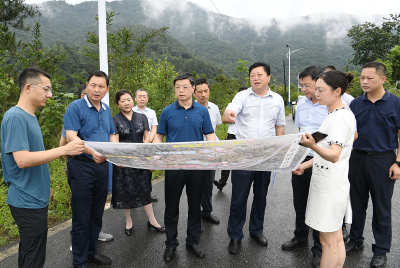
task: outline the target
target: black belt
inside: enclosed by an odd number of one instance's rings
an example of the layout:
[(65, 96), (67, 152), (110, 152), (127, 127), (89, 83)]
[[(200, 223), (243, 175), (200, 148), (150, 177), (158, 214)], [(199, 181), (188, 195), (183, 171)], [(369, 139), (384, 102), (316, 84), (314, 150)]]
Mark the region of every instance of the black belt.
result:
[(86, 157), (76, 156), (69, 156), (69, 157), (78, 161), (87, 162), (94, 163), (96, 162), (92, 159)]
[(359, 154), (364, 155), (381, 155), (394, 153), (394, 150), (385, 151), (381, 152), (371, 151), (367, 151), (355, 149), (352, 149)]

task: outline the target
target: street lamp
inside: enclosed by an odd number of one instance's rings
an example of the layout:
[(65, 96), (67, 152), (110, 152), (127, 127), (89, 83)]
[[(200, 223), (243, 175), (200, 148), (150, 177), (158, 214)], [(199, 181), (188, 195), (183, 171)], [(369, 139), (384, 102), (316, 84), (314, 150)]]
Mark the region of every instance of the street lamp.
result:
[(288, 89), (289, 87), (288, 95), (289, 93), (288, 98), (288, 102), (289, 108), (290, 110), (290, 58), (291, 54), (292, 54), (297, 51), (301, 49), (302, 49), (302, 48), (292, 51), (291, 50), (292, 46), (291, 46), (288, 44), (285, 46), (288, 47), (289, 51), (286, 55), (286, 56), (289, 60), (289, 68), (288, 66), (289, 74), (289, 84)]
[(276, 91), (277, 83), (277, 79), (273, 79), (273, 81), (275, 85), (275, 93)]

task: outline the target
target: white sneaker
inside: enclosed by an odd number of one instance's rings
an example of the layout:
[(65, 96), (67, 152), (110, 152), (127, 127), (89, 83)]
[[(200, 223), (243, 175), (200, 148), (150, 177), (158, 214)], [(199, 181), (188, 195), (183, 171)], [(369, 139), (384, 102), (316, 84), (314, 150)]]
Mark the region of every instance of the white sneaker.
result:
[(105, 233), (101, 231), (100, 231), (99, 235), (98, 240), (101, 241), (105, 242), (110, 241), (114, 239), (113, 235)]
[(72, 252), (72, 244), (70, 247), (70, 251)]

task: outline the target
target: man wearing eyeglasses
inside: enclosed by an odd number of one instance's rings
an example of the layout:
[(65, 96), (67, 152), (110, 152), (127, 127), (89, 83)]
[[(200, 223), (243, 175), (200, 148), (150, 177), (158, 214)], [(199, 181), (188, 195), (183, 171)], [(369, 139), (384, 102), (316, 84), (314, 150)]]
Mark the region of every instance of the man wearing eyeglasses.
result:
[[(205, 255), (199, 246), (201, 231), (201, 211), (200, 207), (201, 203), (206, 171), (202, 170), (165, 170), (165, 209), (164, 220), (166, 232), (166, 248), (164, 254), (164, 261), (171, 261), (174, 257), (176, 249), (179, 244), (177, 237), (177, 230), (179, 215), (179, 203), (183, 188), (186, 186), (188, 209), (186, 248), (191, 251), (197, 257), (204, 259)], [(193, 101), (192, 95), (194, 92), (195, 81), (191, 75), (187, 73), (182, 73), (177, 76), (174, 81), (175, 94), (177, 98), (176, 102), (164, 108), (160, 117), (158, 130), (153, 142), (156, 143), (161, 143), (166, 134), (166, 142), (178, 142), (203, 141), (203, 134), (208, 141), (215, 141), (214, 131), (207, 108), (198, 103)]]
[(45, 150), (43, 142), (42, 132), (35, 115), (37, 109), (44, 106), (48, 99), (52, 97), (51, 76), (47, 72), (35, 67), (24, 69), (19, 77), (20, 97), (17, 105), (9, 109), (4, 115), (1, 125), (1, 144), (2, 168), (5, 183), (9, 186), (6, 202), (10, 208), (11, 213), (19, 229), (20, 238), (18, 262), (18, 267), (43, 267), (45, 262), (47, 235), (47, 216), (49, 199), (52, 193), (50, 186), (50, 176), (49, 167), (47, 163), (65, 155), (72, 155), (81, 154), (84, 149), (84, 141), (75, 141), (63, 146), (49, 150)]
[[(107, 265), (112, 263), (111, 259), (97, 252), (97, 242), (102, 226), (102, 218), (108, 190), (108, 185), (109, 167), (105, 157), (99, 154), (86, 146), (84, 153), (78, 156), (69, 157), (67, 166), (68, 168), (68, 182), (72, 192), (71, 204), (73, 217), (72, 222), (71, 238), (73, 255), (73, 267), (84, 267), (88, 266), (88, 262), (100, 265)], [(115, 135), (115, 130), (112, 115), (108, 106), (100, 100), (109, 92), (109, 78), (103, 71), (95, 71), (90, 74), (86, 85), (87, 95), (83, 98), (72, 102), (68, 107), (64, 117), (64, 127), (66, 131), (67, 141), (81, 140), (103, 142), (117, 142)]]
[[(295, 122), (295, 126), (299, 128), (300, 132), (304, 132), (313, 133), (317, 131), (328, 114), (328, 111), (325, 105), (320, 105), (315, 95), (315, 83), (317, 78), (323, 71), (320, 67), (314, 66), (308, 67), (299, 74), (300, 84), (301, 89), (306, 97), (298, 102)], [(296, 248), (308, 246), (308, 238), (309, 228), (305, 223), (305, 215), (308, 197), (310, 182), (312, 174), (312, 168), (310, 168), (305, 170), (304, 175), (292, 175), (293, 202), (296, 215), (294, 238), (282, 244), (282, 250), (292, 250)], [(314, 245), (311, 250), (313, 254), (312, 267), (320, 267), (320, 261), (322, 253), (322, 247), (319, 238), (319, 231), (313, 230)], [(312, 150), (307, 156), (304, 161), (307, 161), (313, 158), (314, 154)]]

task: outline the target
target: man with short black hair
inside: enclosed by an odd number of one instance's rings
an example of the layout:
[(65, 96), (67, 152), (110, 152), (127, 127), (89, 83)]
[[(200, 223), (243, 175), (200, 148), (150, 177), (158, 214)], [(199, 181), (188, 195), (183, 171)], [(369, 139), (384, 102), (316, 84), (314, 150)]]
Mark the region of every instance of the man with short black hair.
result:
[(80, 154), (84, 149), (84, 141), (75, 141), (63, 146), (49, 150), (45, 150), (43, 142), (42, 132), (35, 115), (37, 109), (44, 106), (48, 99), (52, 97), (51, 76), (46, 72), (34, 66), (23, 70), (19, 77), (20, 98), (16, 106), (9, 109), (4, 115), (1, 125), (1, 143), (2, 169), (5, 183), (9, 186), (6, 202), (9, 206), (12, 215), (19, 229), (20, 239), (18, 255), (18, 267), (43, 267), (45, 262), (47, 235), (47, 216), (49, 199), (51, 195), (49, 167), (47, 163), (65, 155), (73, 155)]
[[(74, 267), (84, 267), (88, 265), (88, 262), (103, 265), (111, 264), (111, 259), (97, 252), (97, 240), (102, 227), (102, 218), (108, 191), (109, 167), (105, 157), (85, 146), (85, 150), (82, 155), (69, 157), (67, 166), (68, 168), (68, 182), (71, 189), (72, 196), (71, 200), (72, 214), (72, 226), (71, 235)], [(109, 107), (101, 101), (109, 90), (109, 78), (103, 71), (95, 71), (90, 74), (86, 84), (87, 94), (84, 98), (72, 102), (68, 107), (64, 117), (64, 126), (67, 136), (67, 142), (78, 140), (105, 142), (117, 142), (113, 119)]]
[[(165, 170), (165, 209), (164, 220), (166, 232), (166, 248), (164, 254), (164, 261), (171, 261), (174, 257), (176, 249), (179, 244), (177, 237), (177, 230), (179, 215), (179, 203), (183, 188), (186, 186), (187, 199), (188, 205), (188, 214), (186, 247), (194, 253), (194, 255), (200, 258), (206, 257), (199, 246), (201, 231), (201, 212), (200, 207), (204, 183), (205, 170)], [(192, 96), (194, 92), (194, 79), (189, 73), (181, 73), (174, 80), (175, 93), (177, 97), (177, 101), (163, 109), (160, 117), (158, 130), (153, 142), (156, 143), (161, 143), (164, 137), (167, 136), (166, 141), (171, 142), (203, 141), (203, 134), (208, 141), (215, 141), (215, 136), (208, 111), (205, 107), (193, 101)]]
[(398, 139), (400, 131), (400, 98), (390, 93), (382, 87), (386, 79), (386, 66), (379, 62), (371, 62), (364, 65), (362, 69), (360, 81), (364, 94), (351, 102), (350, 107), (356, 117), (357, 123), (358, 138), (354, 142), (349, 164), (350, 197), (353, 213), (350, 235), (350, 241), (346, 246), (347, 253), (363, 249), (363, 234), (369, 197), (371, 195), (373, 207), (372, 228), (375, 240), (372, 249), (374, 255), (371, 261), (371, 267), (385, 267), (387, 260), (386, 254), (390, 252), (392, 233), (391, 210), (391, 202), (395, 181), (400, 178), (400, 145)]
[[(300, 86), (302, 91), (306, 98), (300, 100), (297, 105), (297, 109), (295, 121), (295, 126), (299, 128), (300, 133), (308, 132), (309, 133), (313, 133), (317, 131), (328, 114), (328, 108), (324, 105), (320, 105), (315, 95), (316, 90), (315, 85), (317, 78), (323, 71), (322, 69), (316, 66), (309, 66), (299, 74)], [(301, 247), (307, 247), (308, 245), (309, 228), (305, 223), (305, 217), (310, 183), (312, 175), (312, 167), (305, 170), (304, 175), (292, 175), (293, 203), (296, 215), (294, 235), (294, 238), (282, 244), (282, 250), (292, 250)], [(319, 267), (322, 253), (322, 248), (319, 237), (319, 232), (313, 229), (313, 235), (314, 245), (311, 250), (313, 254), (312, 265), (315, 268)], [(314, 157), (314, 152), (312, 150), (303, 161), (304, 162), (308, 161)]]
[[(207, 79), (203, 78), (199, 78), (195, 80), (194, 98), (195, 97), (197, 102), (207, 108), (208, 112), (210, 116), (211, 122), (215, 133), (218, 125), (222, 124), (220, 112), (218, 106), (213, 103), (209, 101), (209, 96), (210, 92), (209, 85)], [(214, 224), (219, 224), (220, 220), (216, 216), (212, 214), (213, 209), (212, 206), (212, 196), (213, 184), (215, 176), (215, 170), (206, 170), (205, 182), (201, 205), (202, 207), (202, 218), (207, 221)], [(216, 141), (219, 138), (215, 135)]]
[[(252, 87), (245, 91), (239, 92), (225, 110), (222, 121), (226, 123), (235, 123), (237, 127), (237, 132), (236, 137), (239, 139), (251, 139), (261, 137), (266, 137), (284, 135), (285, 113), (283, 98), (278, 94), (269, 89), (268, 84), (270, 80), (270, 66), (264, 63), (258, 62), (249, 67), (250, 82)], [(232, 195), (229, 220), (228, 225), (228, 234), (231, 239), (227, 250), (233, 255), (239, 253), (243, 233), (242, 229), (246, 219), (246, 209), (249, 192), (252, 185), (254, 195), (249, 226), (250, 236), (259, 244), (266, 247), (269, 243), (263, 234), (264, 217), (266, 204), (266, 199), (271, 172), (267, 171), (259, 171), (233, 170), (231, 175), (232, 187)]]

